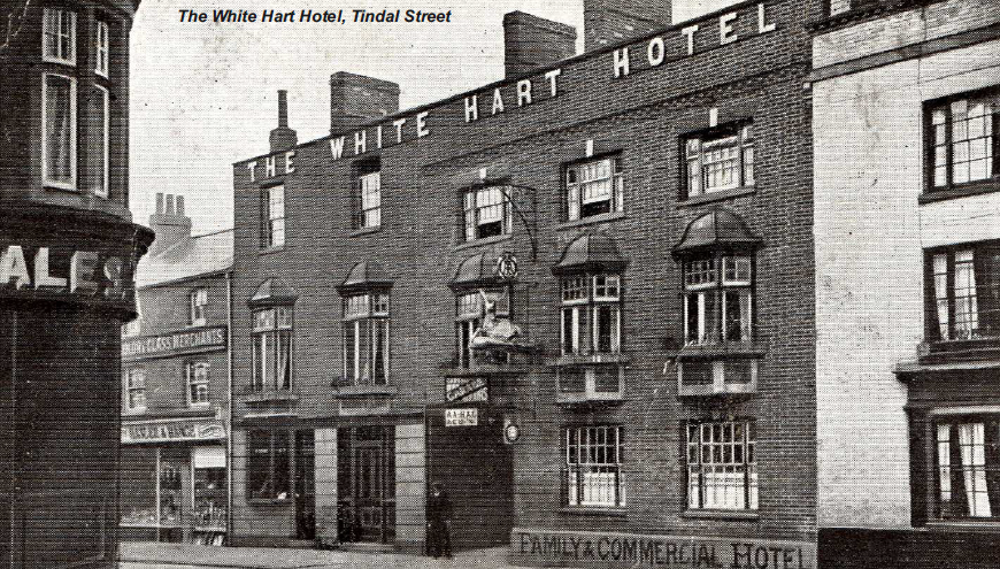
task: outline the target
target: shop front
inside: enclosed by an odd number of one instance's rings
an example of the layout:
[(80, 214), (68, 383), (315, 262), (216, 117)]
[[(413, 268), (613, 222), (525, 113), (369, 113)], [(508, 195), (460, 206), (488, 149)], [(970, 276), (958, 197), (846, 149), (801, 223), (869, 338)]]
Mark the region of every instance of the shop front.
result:
[(194, 543), (204, 545), (224, 545), (227, 530), (228, 498), (226, 448), (226, 432), (222, 421), (206, 420), (167, 420), (124, 423), (122, 427), (122, 497), (120, 526), (123, 539)]

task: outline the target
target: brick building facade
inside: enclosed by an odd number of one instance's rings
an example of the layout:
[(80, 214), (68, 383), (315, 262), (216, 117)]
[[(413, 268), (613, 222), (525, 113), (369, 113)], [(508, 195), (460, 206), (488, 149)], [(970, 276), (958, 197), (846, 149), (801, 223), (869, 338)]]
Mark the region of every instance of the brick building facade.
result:
[[(425, 538), (425, 485), (442, 479), (455, 501), (455, 541), (460, 547), (512, 540), (513, 554), (531, 563), (722, 563), (748, 566), (760, 555), (789, 566), (814, 567), (817, 530), (815, 303), (810, 93), (802, 88), (811, 70), (812, 23), (825, 16), (823, 2), (741, 2), (725, 10), (549, 64), (434, 104), (381, 116), (314, 141), (273, 145), (270, 153), (234, 164), (235, 236), (233, 347), (237, 390), (234, 431), (233, 542), (379, 543), (419, 549)], [(498, 278), (494, 266), (504, 252), (515, 255), (519, 269), (512, 283)], [(385, 97), (367, 78), (353, 77), (358, 97)], [(588, 23), (607, 7), (588, 2)]]
[(149, 221), (158, 238), (137, 269), (139, 317), (124, 327), (122, 351), (122, 440), (123, 444), (121, 526), (123, 539), (175, 541), (222, 545), (228, 525), (229, 475), (227, 467), (229, 420), (229, 323), (231, 298), (232, 230), (191, 236), (191, 220), (185, 215), (183, 196), (158, 194), (156, 212)]
[(133, 224), (128, 209), (128, 37), (138, 0), (72, 0), (63, 2), (6, 1), (0, 9), (0, 141), (0, 381), (0, 512), (0, 567), (15, 569), (81, 566), (108, 568), (116, 566), (118, 501), (120, 325), (135, 317), (133, 269), (153, 238), (152, 232)]

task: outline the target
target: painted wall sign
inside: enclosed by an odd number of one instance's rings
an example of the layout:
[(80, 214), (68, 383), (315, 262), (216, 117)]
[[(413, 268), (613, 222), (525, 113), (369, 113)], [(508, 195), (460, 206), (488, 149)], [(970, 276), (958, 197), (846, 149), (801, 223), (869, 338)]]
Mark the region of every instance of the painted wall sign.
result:
[(23, 244), (0, 244), (0, 293), (31, 296), (74, 296), (80, 298), (93, 298), (117, 301), (130, 301), (135, 293), (132, 280), (132, 269), (127, 258), (104, 252), (75, 250), (65, 246), (31, 246)]
[[(562, 67), (545, 71), (541, 77), (522, 78), (512, 83), (498, 85), (463, 98), (464, 123), (474, 123), (486, 118), (506, 113), (511, 110), (530, 106), (538, 102), (559, 97), (562, 91), (560, 81), (564, 73)], [(622, 47), (606, 54), (611, 58), (609, 69), (614, 79), (623, 79), (641, 68), (654, 68), (696, 54), (696, 37), (709, 33), (707, 20), (703, 19), (679, 29), (670, 29), (674, 37), (656, 36), (647, 41), (643, 50), (641, 44)], [(328, 140), (330, 158), (335, 161), (429, 136), (432, 132), (428, 124), (432, 111), (439, 109), (421, 110), (409, 116), (398, 116), (383, 123), (366, 126), (352, 133), (333, 137)], [(735, 42), (743, 37), (737, 29), (739, 23), (749, 19), (755, 20), (755, 36), (769, 33), (778, 29), (763, 2), (751, 7), (718, 15), (718, 29), (714, 44), (722, 46)], [(282, 175), (294, 173), (295, 150), (278, 153), (245, 163), (251, 183), (278, 176), (279, 165), (283, 167)], [(679, 38), (684, 49), (676, 53), (668, 52), (667, 42)], [(641, 49), (644, 53), (637, 55), (632, 51)]]
[(226, 431), (224, 425), (221, 421), (176, 421), (172, 422), (146, 423), (123, 426), (121, 430), (121, 443), (137, 443), (160, 442), (218, 440), (226, 438)]
[(446, 400), (450, 402), (455, 401), (488, 401), (488, 383), (486, 378), (482, 377), (467, 378), (455, 377), (450, 377), (446, 379)]
[(224, 348), (226, 344), (226, 326), (188, 331), (184, 331), (163, 335), (131, 339), (122, 342), (122, 358), (140, 358), (159, 357), (204, 350)]
[(691, 569), (816, 569), (816, 544), (811, 542), (760, 539), (724, 538), (707, 538), (687, 536), (666, 536), (614, 533), (528, 530), (515, 528), (511, 533), (512, 549), (516, 564), (589, 566), (602, 568), (665, 567)]
[(478, 426), (478, 408), (460, 408), (458, 409), (445, 409), (445, 427), (455, 427)]

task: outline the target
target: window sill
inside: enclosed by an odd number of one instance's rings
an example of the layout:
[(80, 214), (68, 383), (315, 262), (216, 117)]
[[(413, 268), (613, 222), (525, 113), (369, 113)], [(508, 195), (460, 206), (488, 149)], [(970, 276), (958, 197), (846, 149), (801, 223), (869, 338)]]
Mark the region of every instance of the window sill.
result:
[(611, 406), (623, 403), (623, 394), (619, 391), (617, 392), (597, 392), (593, 393), (569, 392), (557, 392), (556, 397), (556, 405), (571, 407), (577, 406), (584, 407)]
[(611, 212), (587, 217), (576, 220), (569, 221), (558, 224), (554, 227), (557, 231), (566, 230), (589, 225), (615, 221), (627, 218), (625, 212)]
[(258, 506), (268, 506), (273, 505), (278, 506), (291, 504), (291, 499), (287, 498), (280, 499), (276, 498), (272, 499), (268, 498), (250, 498), (246, 500), (249, 505)]
[(379, 225), (378, 226), (368, 227), (352, 230), (348, 235), (349, 239), (350, 238), (358, 237), (375, 233), (379, 232), (383, 226)]
[(960, 521), (956, 520), (952, 521), (938, 520), (928, 521), (924, 527), (928, 530), (935, 531), (954, 531), (958, 530), (974, 532), (996, 532), (1000, 527), (1000, 521), (971, 521)]
[(554, 360), (551, 365), (557, 367), (565, 367), (614, 364), (619, 365), (626, 364), (627, 360), (623, 354), (619, 353), (595, 353), (593, 354), (569, 354), (563, 355)]
[(512, 238), (512, 234), (504, 234), (475, 240), (466, 242), (456, 245), (451, 249), (454, 251), (459, 251), (474, 248), (476, 247), (490, 245), (509, 240)]
[(686, 510), (680, 514), (680, 517), (690, 519), (710, 519), (723, 520), (746, 521), (756, 521), (760, 518), (758, 511), (744, 511), (730, 510), (706, 509), (704, 510)]
[(390, 397), (395, 396), (398, 392), (398, 387), (394, 385), (344, 385), (335, 387), (335, 391), (334, 396), (339, 399), (344, 399), (370, 397)]
[(930, 191), (926, 191), (918, 197), (918, 203), (923, 204), (996, 192), (1000, 191), (1000, 179), (995, 178), (993, 179), (970, 183), (959, 187), (953, 187), (949, 189)]
[(288, 401), (293, 402), (299, 399), (298, 394), (288, 390), (268, 390), (248, 393), (243, 396), (243, 401), (248, 404), (281, 401)]
[(73, 184), (68, 184), (50, 181), (43, 181), (43, 187), (48, 190), (79, 194), (83, 192)]
[(628, 510), (624, 507), (599, 507), (577, 506), (563, 506), (558, 511), (562, 514), (582, 516), (602, 516), (620, 518), (626, 518), (628, 515)]
[(281, 245), (279, 246), (269, 247), (263, 248), (258, 251), (258, 255), (262, 256), (267, 255), (283, 252), (287, 246)]
[(747, 186), (703, 194), (695, 196), (690, 196), (677, 203), (677, 207), (680, 208), (699, 205), (754, 194), (756, 190), (755, 186)]

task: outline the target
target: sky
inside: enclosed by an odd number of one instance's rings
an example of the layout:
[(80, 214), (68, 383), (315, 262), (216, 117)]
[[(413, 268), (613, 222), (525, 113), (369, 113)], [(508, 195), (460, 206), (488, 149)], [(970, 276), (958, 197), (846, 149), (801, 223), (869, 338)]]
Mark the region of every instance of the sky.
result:
[[(131, 32), (130, 93), (130, 200), (135, 222), (147, 224), (158, 192), (182, 195), (196, 235), (232, 227), (232, 162), (268, 152), (268, 135), (277, 122), (277, 89), (288, 89), (290, 127), (297, 130), (299, 142), (319, 138), (329, 133), (329, 76), (341, 70), (393, 81), (401, 85), (400, 109), (432, 102), (503, 78), (503, 14), (517, 9), (576, 27), (578, 35), (577, 52), (583, 51), (583, 0), (493, 0), (485, 3), (468, 0), (383, 0), (379, 3), (347, 5), (329, 0), (143, 0)], [(347, 16), (352, 8), (452, 11), (451, 23), (416, 24), (410, 23), (211, 23), (213, 9), (261, 11), (265, 9), (318, 11), (344, 9)], [(677, 0), (673, 8), (675, 23), (732, 4), (733, 0)], [(208, 23), (179, 21), (182, 8), (208, 12)]]

